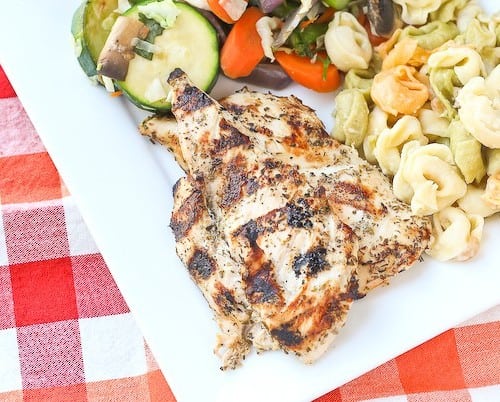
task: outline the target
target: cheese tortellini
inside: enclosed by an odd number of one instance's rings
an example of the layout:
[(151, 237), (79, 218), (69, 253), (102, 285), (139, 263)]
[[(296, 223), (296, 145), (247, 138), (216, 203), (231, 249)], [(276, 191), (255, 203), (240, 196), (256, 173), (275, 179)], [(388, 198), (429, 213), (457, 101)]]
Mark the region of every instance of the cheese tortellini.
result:
[(420, 27), (408, 26), (403, 29), (400, 36), (401, 39), (408, 38), (416, 40), (419, 46), (428, 50), (433, 50), (437, 48), (458, 35), (458, 30), (456, 25), (452, 22), (433, 21)]
[(393, 176), (398, 170), (401, 158), (401, 150), (404, 144), (410, 141), (415, 141), (420, 144), (427, 144), (428, 139), (423, 135), (419, 120), (413, 116), (404, 116), (397, 121), (393, 127), (384, 129), (378, 136), (373, 153), (383, 173), (387, 175)]
[(394, 2), (402, 7), (402, 12), (401, 17), (404, 22), (411, 25), (421, 25), (426, 23), (428, 19), (430, 13), (437, 10), (442, 4), (443, 0), (393, 0)]
[(487, 156), (487, 171), (488, 177), (485, 191), (482, 197), (485, 202), (491, 207), (500, 210), (500, 149), (490, 149), (486, 152)]
[(345, 72), (353, 68), (364, 69), (368, 68), (370, 60), (372, 57), (372, 47), (365, 29), (351, 13), (345, 12), (336, 12), (334, 18), (330, 23), (324, 38), (325, 46), (328, 56), (333, 63), (341, 70)]
[[(366, 38), (356, 22), (340, 13), (335, 14), (336, 23), (330, 23), (332, 48), (331, 59), (339, 59), (340, 69), (346, 72), (345, 87), (351, 90), (357, 89), (356, 95), (339, 99), (346, 109), (339, 132), (332, 134), (342, 142), (355, 146), (366, 160), (379, 166), (383, 173), (392, 178), (393, 190), (397, 198), (409, 204), (413, 214), (433, 216), (433, 236), (427, 253), (439, 260), (467, 260), (478, 252), (485, 218), (500, 213), (500, 12), (491, 16), (484, 13), (475, 0), (394, 0), (407, 26), (401, 26), (386, 40), (374, 48), (373, 54), (363, 50)], [(363, 94), (367, 106), (359, 116), (345, 104), (351, 104), (353, 109), (358, 109)], [(349, 27), (334, 36), (335, 26)], [(349, 39), (341, 42), (342, 35)]]
[(482, 23), (477, 19), (473, 19), (469, 24), (463, 35), (463, 41), (474, 48), (476, 51), (481, 52), (485, 48), (491, 47), (489, 48), (495, 47), (497, 40), (497, 38), (494, 30), (490, 28), (489, 24)]
[(348, 145), (358, 148), (361, 146), (367, 131), (369, 110), (367, 103), (361, 91), (354, 89), (344, 89), (337, 95), (336, 100), (335, 126), (332, 134), (335, 139)]
[(448, 130), (450, 141), (450, 146), (454, 159), (455, 163), (464, 177), (466, 183), (470, 184), (474, 181), (479, 183), (486, 174), (486, 168), (483, 161), (481, 145), (473, 136), (468, 133), (462, 123), (458, 119), (449, 124)]
[(485, 192), (482, 197), (485, 202), (492, 208), (500, 208), (500, 172), (492, 175), (488, 177), (486, 184)]
[(374, 148), (375, 150), (377, 140), (381, 132), (388, 128), (388, 121), (389, 117), (388, 114), (381, 109), (379, 107), (375, 106), (369, 115), (368, 120), (368, 124), (367, 133), (363, 141), (363, 150), (364, 156), (369, 162), (374, 164), (377, 163), (377, 159), (374, 153)]
[(411, 141), (404, 145), (401, 156), (401, 161), (393, 182), (394, 192), (398, 198), (410, 204), (413, 213), (420, 215), (431, 215), (451, 205), (466, 194), (467, 186), (455, 167), (452, 154), (450, 148), (445, 145), (434, 143), (422, 146), (418, 141)]
[(438, 68), (452, 68), (460, 81), (464, 85), (472, 78), (484, 74), (485, 68), (480, 54), (471, 48), (464, 46), (458, 47), (450, 47), (436, 52), (431, 55), (428, 60), (428, 64), (431, 69)]
[(417, 40), (409, 38), (405, 38), (395, 44), (394, 48), (390, 51), (384, 59), (382, 65), (382, 70), (386, 70), (399, 65), (407, 65), (416, 67), (420, 67), (425, 64), (429, 56), (429, 52), (419, 46)]
[(473, 19), (483, 15), (483, 11), (476, 1), (470, 0), (465, 6), (460, 9), (457, 13), (456, 21), (458, 30), (462, 33), (466, 31), (467, 27), (469, 26)]
[(429, 137), (449, 137), (449, 121), (436, 111), (431, 109), (421, 108), (417, 116), (420, 122), (422, 129), (423, 134)]
[(344, 84), (345, 88), (350, 89), (355, 89), (360, 90), (367, 102), (371, 100), (370, 94), (371, 88), (373, 82), (373, 78), (375, 75), (375, 71), (370, 68), (368, 69), (351, 69), (345, 76)]
[(457, 112), (454, 106), (457, 89), (461, 84), (453, 69), (443, 68), (437, 68), (435, 69), (431, 69), (429, 76), (430, 85), (432, 89), (432, 94), (431, 105), (432, 109), (444, 117), (451, 121), (457, 117)]
[(485, 188), (476, 185), (470, 184), (467, 187), (467, 191), (465, 195), (457, 201), (458, 205), (462, 210), (468, 214), (480, 215), (484, 218), (488, 217), (500, 211), (500, 204), (495, 205), (490, 202), (488, 196), (485, 196)]
[(480, 215), (470, 215), (458, 208), (454, 207), (447, 207), (433, 216), (432, 233), (430, 244), (426, 252), (433, 257), (441, 261), (453, 260), (462, 261), (469, 259), (478, 253), (483, 232), (484, 220)]
[(456, 99), (459, 107), (458, 112), (461, 121), (467, 130), (481, 143), (487, 147), (492, 148), (500, 148), (500, 64), (490, 74), (486, 79), (479, 76), (470, 79), (464, 87), (460, 90)]
[(438, 10), (431, 13), (431, 20), (437, 20), (445, 22), (456, 20), (461, 9), (465, 7), (469, 0), (444, 0)]
[(426, 81), (413, 66), (399, 65), (397, 67), (382, 71), (375, 76), (371, 90), (371, 96), (376, 105), (386, 112), (393, 115), (404, 114), (415, 114), (425, 103), (429, 97), (429, 91), (426, 85), (421, 81)]

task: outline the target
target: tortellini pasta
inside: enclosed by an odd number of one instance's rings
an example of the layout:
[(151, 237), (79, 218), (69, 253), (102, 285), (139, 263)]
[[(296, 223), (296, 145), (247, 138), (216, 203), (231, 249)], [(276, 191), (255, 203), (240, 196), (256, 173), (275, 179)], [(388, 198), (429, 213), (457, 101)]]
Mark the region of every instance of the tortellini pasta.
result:
[(438, 260), (443, 261), (453, 260), (464, 261), (469, 259), (476, 255), (479, 249), (483, 231), (484, 223), (484, 219), (479, 215), (469, 215), (460, 209), (455, 207), (448, 207), (433, 216), (432, 231), (431, 241), (428, 248), (427, 253)]
[(390, 51), (384, 59), (382, 65), (382, 70), (386, 70), (399, 65), (407, 65), (416, 67), (420, 67), (425, 64), (429, 56), (429, 52), (419, 46), (417, 40), (409, 38), (405, 38), (395, 44), (394, 48)]
[[(393, 190), (397, 198), (409, 204), (413, 214), (433, 217), (433, 234), (427, 253), (439, 260), (466, 260), (478, 253), (485, 218), (500, 213), (500, 12), (492, 16), (485, 14), (475, 0), (393, 0), (399, 6), (403, 21), (411, 25), (396, 29), (389, 38), (376, 47), (371, 59), (358, 56), (366, 36), (361, 32), (358, 40), (356, 23), (336, 14), (337, 25), (349, 27), (349, 32), (331, 38), (340, 51), (335, 50), (343, 70), (347, 72), (345, 79), (345, 88), (359, 91), (340, 93), (340, 104), (345, 103), (344, 111), (335, 116), (341, 121), (335, 124), (339, 131), (331, 133), (342, 142), (356, 147), (367, 161), (378, 165), (384, 174), (392, 178)], [(343, 35), (349, 39), (340, 44)]]
[(375, 106), (369, 115), (367, 133), (363, 142), (363, 149), (364, 157), (371, 163), (376, 163), (377, 161), (374, 152), (377, 140), (379, 136), (382, 131), (388, 128), (388, 114), (381, 109), (379, 107)]
[(500, 209), (500, 149), (490, 149), (486, 152), (487, 156), (487, 171), (488, 177), (485, 192), (482, 197), (485, 202), (492, 208)]
[(481, 52), (484, 48), (489, 47), (495, 47), (497, 39), (495, 32), (486, 24), (481, 23), (478, 19), (473, 19), (469, 24), (466, 30), (463, 35), (463, 39), (466, 44), (473, 46), (476, 51)]
[(429, 77), (430, 85), (433, 92), (433, 97), (431, 101), (431, 105), (432, 109), (447, 119), (452, 120), (456, 118), (457, 112), (454, 106), (456, 88), (461, 84), (453, 69), (441, 68), (431, 69)]
[(500, 47), (486, 47), (481, 50), (481, 56), (482, 56), (485, 67), (486, 73), (490, 74), (496, 66), (500, 64)]
[(402, 65), (393, 68), (382, 71), (375, 76), (371, 90), (371, 96), (376, 105), (388, 113), (393, 115), (404, 114), (415, 114), (425, 103), (429, 97), (429, 91), (426, 85), (421, 81), (425, 80), (414, 67)]
[(445, 22), (451, 21), (456, 19), (461, 9), (467, 4), (469, 0), (444, 0), (438, 10), (431, 13), (431, 19), (440, 21)]
[(456, 99), (459, 107), (458, 112), (461, 121), (467, 130), (480, 142), (487, 147), (492, 148), (500, 148), (500, 64), (490, 74), (486, 79), (479, 76), (473, 78), (460, 90)]
[(441, 114), (433, 110), (423, 108), (419, 111), (417, 116), (420, 122), (422, 129), (423, 134), (429, 137), (449, 137), (449, 121), (445, 118), (441, 116)]
[(394, 194), (400, 199), (410, 204), (413, 213), (420, 215), (428, 215), (433, 214), (451, 205), (466, 194), (467, 186), (454, 165), (451, 150), (445, 145), (435, 143), (422, 145), (417, 141), (410, 141), (404, 145), (398, 170), (393, 181)]
[(493, 205), (485, 199), (485, 189), (476, 185), (470, 184), (467, 187), (467, 191), (465, 195), (457, 201), (458, 205), (462, 210), (468, 214), (480, 215), (485, 218), (494, 214), (500, 211), (500, 205)]
[(482, 8), (478, 5), (476, 1), (472, 0), (465, 5), (457, 14), (457, 27), (460, 32), (465, 32), (472, 20), (482, 14)]
[(426, 23), (428, 19), (430, 13), (437, 10), (442, 4), (443, 0), (393, 0), (394, 2), (402, 7), (402, 12), (401, 17), (404, 22), (411, 25), (421, 25)]
[(465, 180), (465, 182), (469, 184), (475, 181), (479, 183), (486, 174), (486, 170), (483, 159), (481, 145), (473, 136), (468, 133), (462, 123), (458, 119), (449, 124), (448, 130), (450, 139), (450, 146), (454, 159), (455, 163), (461, 172)]
[(436, 52), (431, 55), (428, 60), (428, 64), (431, 69), (438, 68), (452, 68), (462, 85), (464, 85), (472, 78), (484, 74), (485, 69), (480, 54), (471, 48), (466, 46), (459, 46), (457, 47), (450, 47)]
[(499, 172), (500, 172), (500, 149), (496, 148), (498, 149), (490, 149), (486, 150), (487, 168), (487, 174), (489, 175), (493, 175)]
[(353, 68), (364, 69), (368, 68), (370, 60), (372, 56), (372, 47), (365, 29), (351, 13), (345, 12), (336, 12), (334, 18), (330, 23), (324, 38), (325, 46), (328, 55), (331, 61), (341, 70), (345, 72)]
[(495, 208), (500, 208), (500, 172), (489, 176), (487, 180), (485, 191), (482, 198), (490, 207)]
[(354, 89), (344, 89), (336, 96), (336, 102), (335, 127), (332, 134), (335, 139), (348, 145), (358, 148), (361, 146), (367, 131), (369, 110), (367, 103), (361, 91)]
[(384, 129), (378, 136), (373, 153), (381, 169), (384, 174), (393, 176), (398, 170), (401, 158), (401, 150), (406, 142), (415, 140), (420, 144), (427, 144), (428, 140), (423, 134), (421, 128), (419, 120), (413, 116), (404, 116), (397, 121), (393, 127)]
[(437, 48), (458, 35), (458, 30), (456, 25), (452, 22), (433, 21), (420, 27), (408, 26), (403, 29), (400, 36), (401, 39), (408, 38), (416, 40), (419, 46), (428, 50), (433, 50)]
[(344, 84), (345, 88), (350, 89), (356, 89), (360, 91), (368, 102), (371, 100), (370, 94), (371, 88), (373, 82), (373, 78), (375, 75), (375, 71), (372, 69), (351, 69), (345, 76)]
[(395, 45), (398, 41), (402, 33), (402, 29), (398, 27), (393, 33), (390, 38), (383, 42), (375, 48), (376, 52), (382, 60), (386, 57), (387, 57), (388, 53), (393, 49)]

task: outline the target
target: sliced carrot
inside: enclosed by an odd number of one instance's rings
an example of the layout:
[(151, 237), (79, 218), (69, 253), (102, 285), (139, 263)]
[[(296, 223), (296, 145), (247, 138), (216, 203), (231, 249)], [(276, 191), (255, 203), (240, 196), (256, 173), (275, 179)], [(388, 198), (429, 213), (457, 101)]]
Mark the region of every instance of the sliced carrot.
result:
[(219, 2), (219, 0), (207, 0), (208, 5), (211, 11), (220, 19), (226, 23), (230, 24), (234, 24), (236, 21), (231, 18), (226, 11)]
[(330, 22), (333, 18), (336, 11), (334, 8), (330, 7), (326, 9), (325, 10), (318, 18), (315, 22), (318, 23), (325, 23)]
[(333, 64), (329, 64), (326, 68), (323, 62), (326, 58), (326, 54), (321, 52), (313, 63), (310, 58), (297, 55), (296, 53), (287, 53), (284, 51), (279, 51), (274, 54), (276, 59), (281, 66), (291, 79), (307, 88), (311, 89), (318, 92), (329, 92), (337, 89), (340, 85), (340, 75), (337, 68)]
[(221, 68), (225, 75), (232, 79), (248, 76), (260, 62), (264, 56), (264, 52), (261, 43), (261, 38), (256, 29), (256, 24), (259, 19), (264, 16), (261, 10), (256, 7), (248, 7), (239, 20), (233, 26), (221, 50), (220, 61)]
[(356, 17), (356, 18), (361, 25), (365, 26), (366, 22), (367, 22), (367, 18), (365, 14), (361, 13), (359, 13)]
[(314, 23), (316, 23), (321, 24), (330, 22), (333, 18), (334, 14), (336, 10), (333, 8), (329, 7), (321, 14), (314, 18), (301, 21), (299, 25), (300, 29), (304, 29), (308, 26)]

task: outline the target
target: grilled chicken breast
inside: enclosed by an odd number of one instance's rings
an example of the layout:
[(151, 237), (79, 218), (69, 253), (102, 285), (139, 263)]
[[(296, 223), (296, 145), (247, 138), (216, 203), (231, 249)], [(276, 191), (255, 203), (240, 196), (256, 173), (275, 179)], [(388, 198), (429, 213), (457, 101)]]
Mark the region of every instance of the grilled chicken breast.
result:
[[(391, 277), (413, 265), (425, 249), (430, 236), (430, 223), (427, 218), (413, 216), (409, 207), (394, 196), (389, 180), (378, 169), (361, 158), (354, 149), (339, 143), (327, 134), (322, 123), (312, 110), (295, 97), (283, 97), (251, 91), (245, 89), (220, 100), (221, 105), (236, 117), (236, 125), (250, 128), (249, 138), (253, 146), (275, 159), (296, 167), (312, 187), (324, 189), (329, 205), (345, 224), (351, 227), (358, 238), (359, 246), (357, 275), (358, 283), (357, 298), (364, 296), (369, 290), (388, 282)], [(178, 161), (183, 159), (180, 148), (175, 123), (171, 117), (152, 117), (143, 123), (140, 130), (144, 135), (163, 138), (161, 142), (172, 149)]]
[(358, 270), (358, 297), (362, 297), (370, 290), (382, 284), (387, 284), (390, 277), (406, 269), (415, 263), (425, 249), (430, 237), (430, 220), (426, 217), (418, 217), (413, 215), (409, 207), (394, 195), (388, 178), (376, 167), (370, 164), (360, 157), (355, 149), (339, 143), (327, 134), (322, 123), (312, 110), (295, 97), (278, 97), (273, 95), (243, 90), (225, 99), (222, 103), (227, 110), (235, 115), (240, 124), (251, 128), (252, 140), (258, 147), (274, 157), (296, 167), (303, 174), (310, 185), (324, 188), (329, 204), (343, 222), (350, 226), (359, 239)]
[(178, 123), (177, 129), (178, 147), (186, 164), (187, 178), (181, 179), (174, 189), (174, 208), (171, 224), (176, 237), (178, 254), (201, 289), (213, 309), (222, 331), (233, 328), (231, 338), (224, 345), (231, 350), (222, 367), (234, 367), (245, 354), (249, 342), (262, 349), (279, 347), (300, 357), (304, 362), (312, 363), (329, 347), (339, 329), (343, 326), (356, 289), (356, 273), (358, 254), (358, 239), (350, 227), (342, 221), (331, 207), (322, 185), (312, 185), (298, 168), (255, 146), (251, 139), (251, 129), (242, 124), (216, 101), (192, 85), (183, 72), (176, 69), (168, 79), (173, 91), (172, 110)]
[[(191, 176), (179, 179), (174, 188), (174, 208), (170, 224), (175, 237), (177, 254), (188, 270), (192, 278), (201, 290), (213, 312), (220, 329), (215, 352), (221, 357), (223, 368), (234, 368), (242, 361), (249, 351), (251, 343), (247, 337), (251, 323), (251, 310), (248, 305), (241, 278), (239, 265), (231, 258), (227, 245), (219, 233), (212, 219), (206, 206), (201, 183)], [(274, 347), (271, 342), (269, 349)]]

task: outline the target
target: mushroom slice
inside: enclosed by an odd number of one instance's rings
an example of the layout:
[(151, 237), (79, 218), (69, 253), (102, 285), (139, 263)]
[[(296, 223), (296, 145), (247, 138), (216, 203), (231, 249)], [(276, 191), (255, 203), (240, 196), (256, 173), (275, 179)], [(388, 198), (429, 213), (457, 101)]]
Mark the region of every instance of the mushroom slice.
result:
[(368, 0), (368, 9), (367, 14), (373, 33), (379, 36), (390, 37), (396, 28), (401, 27), (401, 22), (398, 13), (392, 0)]
[(102, 50), (97, 64), (98, 73), (104, 76), (121, 81), (123, 81), (126, 77), (130, 60), (134, 58), (134, 43), (137, 38), (142, 40), (146, 38), (149, 30), (142, 22), (134, 18), (125, 16), (119, 16), (115, 22)]

